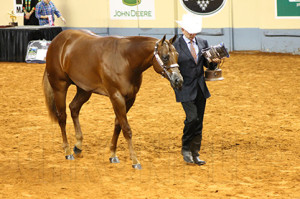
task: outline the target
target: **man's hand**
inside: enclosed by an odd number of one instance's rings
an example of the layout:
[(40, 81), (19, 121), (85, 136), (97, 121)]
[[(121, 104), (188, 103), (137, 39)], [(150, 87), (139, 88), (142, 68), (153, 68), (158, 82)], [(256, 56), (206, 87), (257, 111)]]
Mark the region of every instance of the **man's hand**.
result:
[(25, 15), (25, 19), (29, 20), (29, 19), (31, 15), (32, 14), (27, 12)]
[(221, 59), (217, 58), (214, 58), (213, 60), (212, 58), (212, 62), (217, 63), (221, 63)]
[(64, 23), (65, 25), (66, 23), (66, 19), (65, 21), (64, 17), (61, 16), (60, 18)]

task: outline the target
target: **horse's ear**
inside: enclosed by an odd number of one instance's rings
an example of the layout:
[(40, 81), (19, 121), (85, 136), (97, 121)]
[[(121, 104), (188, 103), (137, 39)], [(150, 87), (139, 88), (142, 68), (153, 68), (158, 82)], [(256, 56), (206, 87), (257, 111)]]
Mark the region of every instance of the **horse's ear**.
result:
[(175, 41), (177, 37), (176, 33), (169, 41), (172, 45)]
[(161, 38), (160, 44), (162, 45), (166, 39), (166, 33), (162, 39)]

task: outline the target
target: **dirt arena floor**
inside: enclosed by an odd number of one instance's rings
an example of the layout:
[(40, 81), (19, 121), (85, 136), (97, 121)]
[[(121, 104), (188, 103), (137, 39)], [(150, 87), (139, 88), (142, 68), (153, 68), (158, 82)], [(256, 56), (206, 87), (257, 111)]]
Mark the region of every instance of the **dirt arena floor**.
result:
[[(202, 167), (187, 165), (183, 162), (180, 152), (184, 113), (180, 104), (175, 102), (174, 94), (167, 80), (163, 79), (150, 68), (145, 72), (142, 86), (135, 103), (128, 116), (133, 132), (134, 145), (143, 169), (139, 170), (132, 169), (127, 144), (123, 136), (119, 138), (118, 153), (121, 163), (117, 164), (109, 164), (109, 146), (113, 129), (114, 115), (108, 98), (94, 94), (89, 102), (83, 106), (80, 119), (84, 135), (83, 158), (70, 161), (65, 160), (62, 148), (62, 139), (58, 125), (50, 122), (44, 102), (41, 82), (45, 64), (0, 63), (0, 133), (0, 198), (130, 198), (135, 199), (170, 198), (174, 199), (213, 198), (271, 198), (285, 198), (300, 199), (300, 56), (281, 54), (253, 53), (255, 52), (242, 53), (234, 52), (222, 67), (225, 80), (207, 83), (212, 95), (207, 101), (201, 157), (208, 163)], [(71, 147), (75, 142), (73, 124), (68, 110), (67, 130)], [(68, 104), (74, 95), (76, 87), (72, 86), (68, 98)]]

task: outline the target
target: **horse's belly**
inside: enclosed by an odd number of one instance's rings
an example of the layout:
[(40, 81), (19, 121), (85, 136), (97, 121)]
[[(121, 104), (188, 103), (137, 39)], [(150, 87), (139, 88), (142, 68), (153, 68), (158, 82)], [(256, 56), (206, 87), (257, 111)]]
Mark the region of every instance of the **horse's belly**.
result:
[(96, 91), (100, 94), (106, 94), (106, 90), (103, 86), (102, 81), (96, 71), (94, 72), (91, 71), (87, 69), (87, 70), (81, 69), (84, 67), (80, 65), (74, 65), (70, 67), (68, 71), (65, 71), (68, 75), (71, 80), (78, 86), (86, 91), (93, 91), (98, 90)]

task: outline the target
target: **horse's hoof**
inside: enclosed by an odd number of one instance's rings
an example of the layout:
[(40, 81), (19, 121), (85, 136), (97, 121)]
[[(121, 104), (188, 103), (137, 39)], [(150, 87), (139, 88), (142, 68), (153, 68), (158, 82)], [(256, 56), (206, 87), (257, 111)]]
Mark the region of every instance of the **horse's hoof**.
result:
[(72, 154), (70, 155), (65, 156), (66, 159), (69, 160), (74, 160), (75, 159), (73, 155)]
[(113, 158), (109, 158), (111, 164), (112, 163), (120, 163), (119, 159), (117, 158), (119, 157), (111, 157)]
[(74, 153), (73, 155), (75, 159), (79, 158), (83, 158), (83, 156), (80, 152), (79, 154)]
[(78, 148), (75, 146), (74, 146), (73, 150), (75, 154), (79, 154), (83, 151), (82, 150)]
[(134, 167), (132, 168), (139, 170), (141, 170), (142, 169), (141, 164), (135, 164), (131, 166)]

